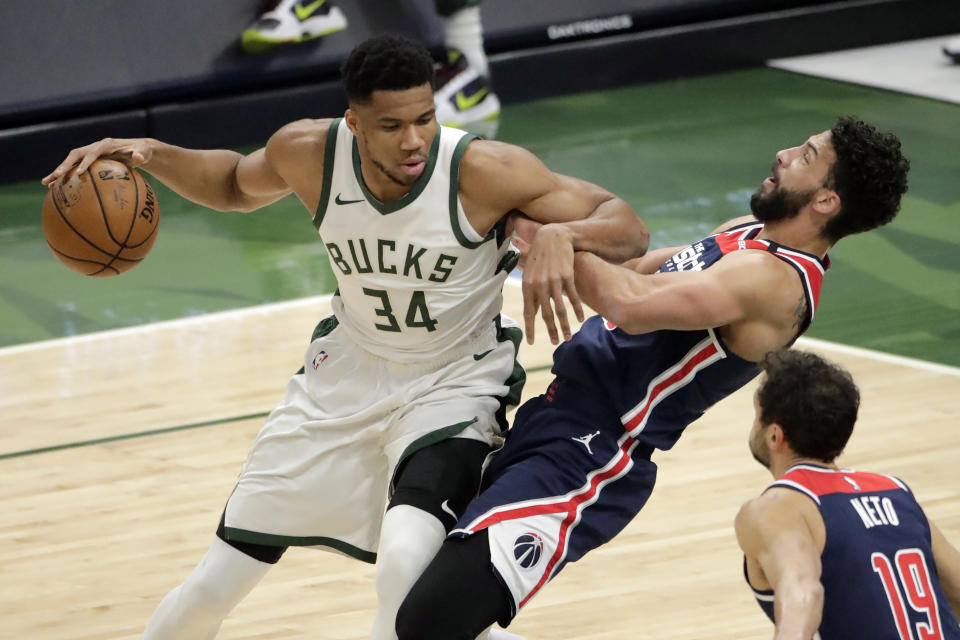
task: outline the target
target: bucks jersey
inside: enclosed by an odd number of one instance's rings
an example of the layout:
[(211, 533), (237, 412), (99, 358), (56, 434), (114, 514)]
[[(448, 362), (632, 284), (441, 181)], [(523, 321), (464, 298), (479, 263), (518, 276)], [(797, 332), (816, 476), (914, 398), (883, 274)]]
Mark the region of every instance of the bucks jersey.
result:
[[(793, 467), (771, 485), (801, 492), (815, 502), (824, 520), (826, 540), (822, 556), (822, 582), (825, 593), (824, 609), (818, 636), (823, 640), (909, 640), (917, 638), (948, 640), (960, 640), (960, 629), (942, 589), (933, 557), (929, 524), (921, 508), (905, 484), (891, 476), (801, 464)], [(753, 590), (761, 607), (773, 621), (774, 592)]]
[(397, 201), (381, 202), (369, 191), (363, 180), (357, 140), (341, 118), (331, 123), (325, 149), (322, 192), (314, 223), (324, 244), (339, 287), (331, 305), (340, 324), (353, 339), (373, 354), (400, 362), (431, 361), (480, 331), (493, 331), (502, 303), (502, 284), (516, 258), (500, 227), (481, 237), (468, 222), (458, 196), (460, 161), (472, 136), (456, 129), (439, 126), (423, 171), (409, 192)]

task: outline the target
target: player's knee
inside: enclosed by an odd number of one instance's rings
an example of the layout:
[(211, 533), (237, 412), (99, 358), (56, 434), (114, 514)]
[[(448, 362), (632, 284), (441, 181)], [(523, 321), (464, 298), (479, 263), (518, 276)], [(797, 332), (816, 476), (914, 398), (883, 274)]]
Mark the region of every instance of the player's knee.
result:
[(381, 603), (392, 603), (396, 607), (435, 555), (443, 542), (444, 532), (442, 524), (431, 515), (408, 505), (401, 505), (388, 510), (384, 520), (377, 562), (377, 590)]
[(406, 546), (401, 544), (393, 544), (389, 550), (381, 548), (378, 554), (376, 588), (378, 595), (381, 599), (388, 598), (396, 598), (398, 602), (419, 576), (424, 567), (424, 562)]

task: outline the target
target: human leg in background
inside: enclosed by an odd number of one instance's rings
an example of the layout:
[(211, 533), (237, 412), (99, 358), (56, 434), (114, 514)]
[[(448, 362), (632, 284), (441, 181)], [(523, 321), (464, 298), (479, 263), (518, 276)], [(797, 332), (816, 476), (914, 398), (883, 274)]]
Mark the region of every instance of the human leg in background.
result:
[(436, 98), (438, 123), (463, 128), (490, 138), (495, 136), (499, 123), (500, 101), (491, 88), (489, 67), (483, 44), (483, 34), (479, 4), (481, 0), (435, 0), (436, 11), (444, 18), (444, 43), (447, 50), (446, 59), (438, 68)]

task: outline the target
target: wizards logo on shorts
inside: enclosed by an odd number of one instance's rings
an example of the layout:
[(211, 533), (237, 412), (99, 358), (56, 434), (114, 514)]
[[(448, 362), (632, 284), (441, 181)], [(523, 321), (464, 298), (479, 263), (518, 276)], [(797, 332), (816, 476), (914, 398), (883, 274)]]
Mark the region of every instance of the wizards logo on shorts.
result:
[(535, 533), (530, 532), (526, 532), (517, 537), (514, 543), (514, 556), (517, 563), (521, 567), (525, 569), (530, 569), (536, 566), (542, 554), (543, 546), (543, 542), (541, 537)]

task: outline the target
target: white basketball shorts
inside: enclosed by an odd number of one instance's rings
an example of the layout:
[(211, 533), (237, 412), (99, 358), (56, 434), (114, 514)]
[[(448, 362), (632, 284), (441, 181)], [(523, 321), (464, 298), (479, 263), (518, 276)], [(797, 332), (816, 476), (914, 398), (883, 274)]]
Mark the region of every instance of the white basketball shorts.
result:
[(400, 364), (374, 356), (347, 337), (332, 315), (321, 322), (305, 355), (303, 370), (290, 379), (284, 400), (271, 413), (253, 445), (225, 511), (225, 534), (228, 540), (283, 546), (304, 546), (331, 549), (373, 563), (390, 481), (399, 462), (415, 451), (449, 437), (471, 438), (491, 444), (503, 428), (504, 405), (517, 403), (524, 376), (516, 360), (521, 330), (505, 316), (464, 339), (462, 350), (455, 354), (443, 353), (425, 364)]

